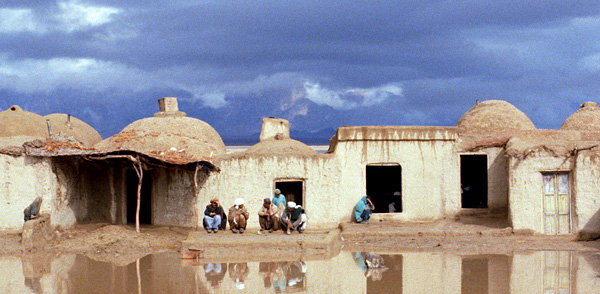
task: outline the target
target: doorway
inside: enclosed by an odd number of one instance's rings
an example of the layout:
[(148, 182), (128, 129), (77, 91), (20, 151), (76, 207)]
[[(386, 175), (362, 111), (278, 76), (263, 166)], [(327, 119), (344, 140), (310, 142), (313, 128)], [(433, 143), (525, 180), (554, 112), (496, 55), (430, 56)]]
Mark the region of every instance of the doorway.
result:
[(403, 211), (402, 202), (402, 178), (401, 173), (402, 169), (399, 164), (374, 164), (366, 166), (366, 195), (369, 195), (375, 207), (374, 213), (386, 213), (393, 212), (398, 213)]
[(564, 234), (568, 234), (571, 232), (570, 227), (570, 207), (569, 184), (569, 173), (552, 173), (543, 173), (543, 188), (544, 226), (544, 233), (553, 235)]
[(462, 208), (488, 208), (488, 183), (487, 160), (487, 155), (460, 155), (461, 177), (461, 200)]
[(299, 180), (280, 180), (275, 182), (275, 188), (280, 190), (282, 194), (286, 196), (286, 201), (294, 201), (297, 205), (301, 205), (304, 207), (305, 205), (303, 201), (303, 181)]
[[(140, 224), (152, 224), (152, 215), (151, 211), (152, 205), (151, 201), (152, 199), (151, 194), (152, 176), (150, 170), (143, 170), (143, 176), (140, 197), (140, 211), (139, 218)], [(136, 211), (137, 207), (137, 196), (138, 182), (139, 182), (137, 174), (134, 169), (129, 169), (126, 174), (127, 186), (127, 224), (135, 224)]]

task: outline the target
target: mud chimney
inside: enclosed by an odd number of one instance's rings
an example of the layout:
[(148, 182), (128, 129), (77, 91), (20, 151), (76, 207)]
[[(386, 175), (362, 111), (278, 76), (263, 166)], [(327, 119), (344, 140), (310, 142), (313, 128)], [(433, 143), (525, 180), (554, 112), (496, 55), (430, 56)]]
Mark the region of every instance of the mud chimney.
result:
[(165, 97), (158, 100), (160, 112), (154, 114), (155, 117), (176, 116), (186, 116), (186, 114), (185, 113), (178, 110), (178, 106), (177, 97)]
[(277, 139), (281, 139), (290, 138), (289, 121), (284, 119), (281, 119), (270, 117), (266, 118), (263, 118), (262, 123), (262, 128), (260, 136), (260, 141), (273, 138)]

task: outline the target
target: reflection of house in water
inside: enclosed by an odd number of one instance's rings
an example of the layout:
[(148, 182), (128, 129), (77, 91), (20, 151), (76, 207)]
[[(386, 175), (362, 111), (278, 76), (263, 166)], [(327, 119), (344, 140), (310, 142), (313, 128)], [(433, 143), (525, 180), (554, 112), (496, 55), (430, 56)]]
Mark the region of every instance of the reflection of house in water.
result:
[[(155, 225), (195, 226), (197, 216), (212, 197), (219, 197), (225, 209), (231, 206), (236, 198), (244, 198), (249, 211), (258, 211), (263, 199), (270, 196), (277, 187), (287, 198), (304, 206), (309, 216), (309, 227), (318, 224), (320, 228), (337, 228), (340, 223), (350, 221), (354, 205), (364, 194), (370, 194), (375, 205), (374, 220), (429, 221), (454, 217), (461, 214), (502, 214), (516, 231), (528, 231), (545, 234), (600, 234), (600, 206), (595, 199), (600, 188), (599, 173), (600, 109), (596, 103), (588, 102), (566, 120), (559, 130), (538, 130), (526, 115), (507, 102), (494, 100), (478, 103), (464, 114), (455, 127), (417, 126), (342, 126), (331, 139), (328, 153), (318, 153), (305, 144), (290, 138), (288, 120), (264, 118), (259, 143), (244, 151), (228, 153), (218, 133), (203, 121), (188, 117), (178, 110), (175, 98), (160, 99), (161, 112), (152, 117), (133, 122), (119, 133), (100, 142), (88, 133), (96, 132), (84, 123), (70, 116), (58, 115), (48, 118), (55, 141), (22, 143), (49, 136), (45, 119), (15, 106), (1, 113), (0, 148), (1, 189), (7, 200), (3, 208), (7, 213), (0, 216), (0, 229), (19, 231), (22, 224), (21, 212), (37, 195), (44, 198), (43, 212), (51, 215), (52, 224), (67, 227), (83, 222), (100, 221), (118, 224), (133, 223), (136, 209), (138, 185), (141, 181), (140, 222)], [(142, 181), (131, 162), (142, 162)], [(249, 228), (258, 228), (258, 221), (250, 219)], [(388, 213), (390, 203), (395, 203), (396, 213)]]
[(177, 253), (165, 253), (145, 256), (136, 262), (120, 265), (96, 261), (80, 255), (69, 255), (46, 260), (37, 258), (0, 257), (0, 293), (231, 293), (243, 290), (252, 293), (266, 292), (273, 293), (329, 293), (341, 291), (345, 293), (446, 293), (450, 294), (485, 293), (495, 294), (506, 293), (595, 293), (599, 286), (600, 260), (595, 253), (581, 253), (565, 251), (545, 251), (525, 252), (512, 255), (456, 255), (441, 251), (431, 252), (408, 252), (390, 255), (382, 255), (389, 269), (375, 279), (365, 276), (364, 270), (355, 265), (355, 255), (350, 252), (343, 252), (328, 260), (249, 262), (236, 269), (242, 263), (210, 263), (200, 266), (183, 266)]

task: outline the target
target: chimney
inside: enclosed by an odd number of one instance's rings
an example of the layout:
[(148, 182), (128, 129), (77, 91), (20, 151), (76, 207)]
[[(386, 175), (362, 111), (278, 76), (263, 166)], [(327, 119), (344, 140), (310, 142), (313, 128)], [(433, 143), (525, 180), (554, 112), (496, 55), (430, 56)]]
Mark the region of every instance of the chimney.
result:
[(266, 118), (263, 118), (262, 123), (262, 128), (260, 136), (260, 141), (268, 139), (272, 139), (274, 138), (279, 140), (281, 139), (290, 138), (289, 120), (281, 119), (270, 117)]
[(186, 114), (185, 113), (178, 110), (178, 106), (177, 97), (165, 97), (158, 100), (160, 112), (154, 114), (155, 117), (171, 117), (186, 116)]

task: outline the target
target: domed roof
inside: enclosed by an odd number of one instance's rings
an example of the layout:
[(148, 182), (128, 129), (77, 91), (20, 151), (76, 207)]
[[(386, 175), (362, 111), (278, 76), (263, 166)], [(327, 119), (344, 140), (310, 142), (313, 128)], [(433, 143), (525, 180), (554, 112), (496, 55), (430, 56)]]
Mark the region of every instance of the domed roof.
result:
[(600, 108), (597, 102), (584, 102), (578, 110), (567, 118), (559, 129), (563, 130), (573, 130), (596, 131), (600, 131)]
[(500, 100), (489, 100), (477, 104), (468, 111), (461, 117), (456, 125), (461, 133), (467, 132), (470, 133), (482, 133), (499, 132), (528, 130), (532, 130), (536, 129), (535, 125), (525, 114), (508, 102)]
[(45, 120), (42, 116), (34, 113), (25, 111), (18, 106), (14, 105), (4, 111), (0, 112), (0, 136), (2, 145), (15, 145), (13, 146), (21, 145), (25, 142), (35, 139), (42, 139), (48, 137), (48, 132)]
[(85, 146), (90, 147), (101, 141), (102, 139), (99, 133), (92, 127), (86, 123), (72, 116), (60, 113), (49, 114), (43, 118), (49, 120), (53, 134), (61, 133), (66, 136), (73, 137)]
[(276, 138), (267, 139), (263, 140), (247, 149), (243, 154), (252, 155), (280, 155), (303, 156), (309, 156), (316, 155), (317, 152), (305, 144), (299, 141), (289, 138), (282, 138), (274, 137)]
[(207, 123), (198, 119), (182, 116), (166, 116), (162, 117), (151, 117), (138, 120), (132, 123), (126, 127), (119, 133), (98, 143), (93, 147), (103, 150), (109, 150), (126, 149), (140, 152), (163, 151), (171, 151), (184, 152), (194, 155), (211, 157), (217, 155), (225, 153), (225, 146), (219, 134)]

